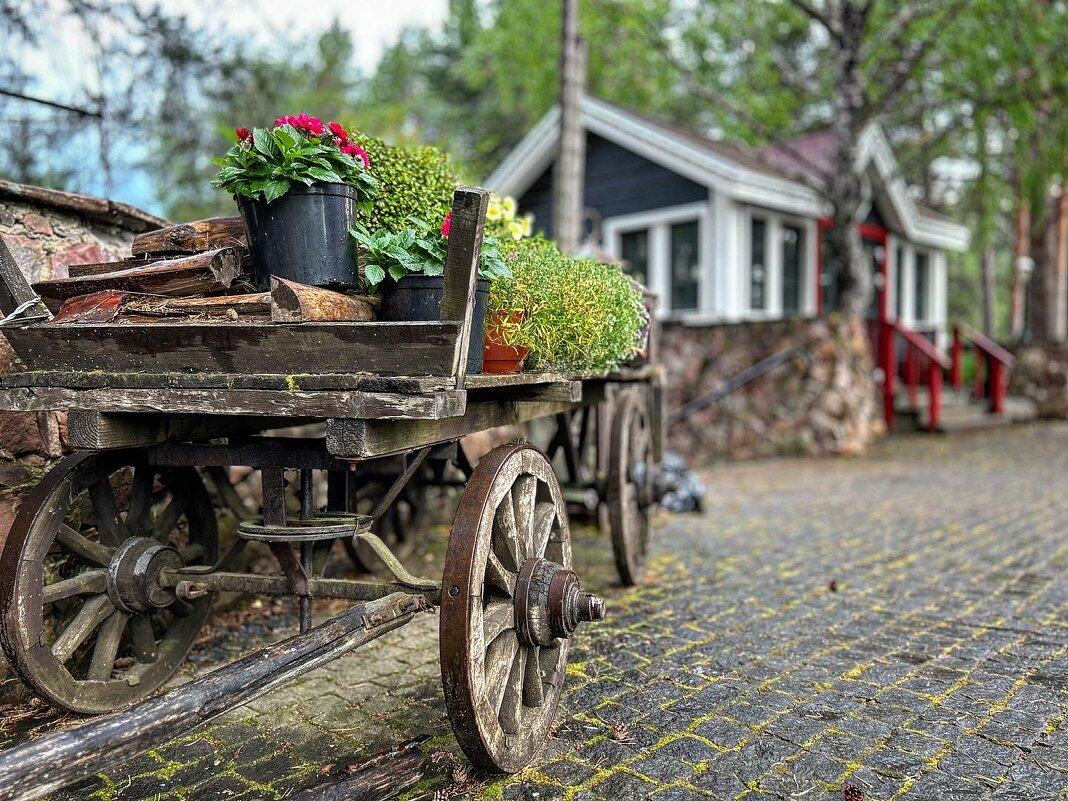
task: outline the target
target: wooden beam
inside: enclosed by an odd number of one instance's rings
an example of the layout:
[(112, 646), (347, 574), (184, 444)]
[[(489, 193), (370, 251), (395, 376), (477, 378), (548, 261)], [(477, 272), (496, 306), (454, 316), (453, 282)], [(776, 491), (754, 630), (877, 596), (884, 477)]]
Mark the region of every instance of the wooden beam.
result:
[(0, 328), (19, 357), (32, 370), (65, 371), (158, 372), (276, 374), (313, 373), (375, 373), (381, 375), (424, 376), (451, 376), (458, 326), (456, 322), (286, 323), (232, 322), (182, 323), (166, 322), (143, 324), (110, 323), (80, 326), (9, 326)]
[(33, 287), (54, 312), (65, 299), (105, 290), (120, 290), (172, 296), (195, 295), (227, 290), (240, 273), (240, 256), (233, 248), (226, 248), (115, 272), (77, 278), (57, 279), (35, 283)]
[(511, 425), (573, 409), (577, 404), (567, 402), (533, 401), (492, 402), (469, 403), (463, 416), (434, 420), (400, 420), (390, 421), (331, 419), (326, 424), (326, 444), (329, 452), (340, 458), (366, 458), (403, 452), (426, 446), (455, 440), (467, 435), (498, 426)]
[(246, 231), (241, 217), (217, 217), (203, 220), (179, 224), (140, 234), (134, 238), (131, 248), (132, 254), (187, 253), (196, 253), (208, 250), (227, 247), (247, 248)]
[(270, 317), (275, 322), (365, 321), (375, 320), (376, 315), (367, 298), (359, 298), (334, 291), (305, 285), (281, 278), (272, 277), (270, 295)]
[(466, 374), (470, 335), (483, 236), (484, 223), (489, 194), (487, 190), (463, 186), (455, 190), (452, 209), (451, 226), (444, 272), (444, 286), (440, 315), (441, 321), (454, 321), (460, 324), (456, 349), (450, 371), (457, 379), (457, 388), (463, 388)]
[(486, 386), (476, 389), (468, 385), (467, 391), (472, 402), (477, 402), (493, 400), (538, 401), (577, 403), (583, 399), (583, 383), (577, 380), (559, 380), (561, 381), (526, 384), (511, 383), (496, 387)]
[(83, 409), (109, 413), (191, 414), (233, 416), (325, 418), (334, 417), (378, 419), (437, 419), (464, 414), (466, 396), (463, 391), (452, 390), (416, 395), (338, 391), (294, 392), (273, 390), (117, 389), (19, 388), (0, 390), (0, 409), (11, 411), (33, 411)]
[(361, 603), (309, 631), (264, 648), (164, 694), (147, 699), (126, 710), (91, 720), (0, 752), (0, 797), (12, 801), (31, 801), (100, 772), (111, 771), (136, 756), (252, 700), (409, 622), (415, 615), (430, 608), (424, 597), (397, 592), (380, 600)]
[(317, 785), (307, 788), (290, 797), (288, 801), (384, 801), (395, 798), (421, 780), (429, 765), (429, 761), (420, 749), (420, 744), (425, 741), (425, 737), (407, 742), (345, 766), (344, 770), (335, 770), (333, 774)]
[[(278, 426), (278, 420), (270, 418), (233, 417), (192, 415), (107, 414), (95, 411), (72, 409), (68, 417), (68, 429), (70, 444), (74, 449), (99, 450), (200, 440), (254, 434)], [(287, 425), (298, 425), (314, 421), (300, 418), (287, 421)]]

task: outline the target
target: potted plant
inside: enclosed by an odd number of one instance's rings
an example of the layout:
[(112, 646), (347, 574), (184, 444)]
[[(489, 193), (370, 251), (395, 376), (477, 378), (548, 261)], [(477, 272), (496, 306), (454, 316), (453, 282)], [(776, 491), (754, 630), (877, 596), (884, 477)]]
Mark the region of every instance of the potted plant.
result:
[(272, 275), (311, 285), (343, 289), (357, 286), (356, 256), (353, 240), (346, 234), (357, 221), (357, 211), (369, 212), (378, 184), (369, 171), (370, 163), (365, 150), (350, 139), (346, 130), (334, 121), (325, 126), (320, 119), (303, 114), (278, 118), (272, 128), (236, 129), (236, 143), (217, 163), (222, 168), (211, 183), (235, 196), (247, 231), (254, 281), (259, 290), (268, 290)]
[[(440, 225), (436, 227), (416, 217), (409, 217), (410, 227), (395, 233), (382, 228), (371, 234), (362, 226), (355, 226), (350, 233), (361, 246), (364, 278), (370, 291), (377, 289), (381, 297), (380, 320), (398, 321), (439, 320), (444, 287), (444, 270), (451, 224), (450, 211)], [(491, 279), (509, 275), (508, 268), (501, 254), (498, 240), (491, 236), (484, 236), (473, 312), (467, 372), (477, 373), (482, 371), (483, 339), (487, 301)]]

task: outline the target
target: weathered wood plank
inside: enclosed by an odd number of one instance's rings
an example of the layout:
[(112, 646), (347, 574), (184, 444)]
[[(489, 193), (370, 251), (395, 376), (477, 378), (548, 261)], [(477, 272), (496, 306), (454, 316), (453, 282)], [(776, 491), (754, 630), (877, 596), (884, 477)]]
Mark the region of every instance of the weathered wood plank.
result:
[(34, 284), (33, 288), (54, 312), (65, 299), (110, 289), (165, 295), (194, 295), (227, 290), (240, 273), (240, 257), (234, 249), (226, 248), (193, 255), (188, 257), (155, 263), (151, 265), (91, 276), (44, 281)]
[(426, 737), (404, 743), (346, 766), (344, 774), (338, 771), (323, 782), (303, 790), (289, 797), (289, 801), (385, 801), (396, 797), (419, 782), (428, 768), (429, 761), (421, 752), (419, 746)]
[(110, 388), (219, 389), (254, 389), (292, 391), (355, 390), (416, 394), (453, 388), (454, 381), (448, 377), (386, 376), (362, 373), (304, 374), (166, 373), (151, 373), (129, 372), (119, 373), (72, 371), (37, 371), (0, 375), (0, 388), (27, 387), (56, 387), (76, 389)]
[(366, 321), (374, 320), (376, 316), (374, 310), (366, 298), (355, 297), (331, 290), (308, 286), (281, 278), (271, 277), (270, 316), (276, 322)]
[(459, 335), (451, 372), (457, 377), (457, 388), (463, 388), (468, 355), (470, 334), (483, 235), (483, 229), (489, 194), (487, 190), (463, 186), (455, 190), (452, 209), (451, 227), (444, 271), (444, 287), (440, 315), (441, 321), (457, 321), (460, 325)]
[(466, 396), (463, 391), (447, 390), (429, 394), (412, 395), (353, 391), (314, 391), (167, 389), (133, 389), (13, 388), (0, 390), (0, 409), (11, 411), (32, 411), (82, 409), (107, 413), (194, 414), (231, 416), (396, 419), (435, 419), (460, 415), (464, 413)]
[(495, 387), (490, 385), (484, 385), (477, 389), (468, 384), (467, 390), (472, 401), (502, 400), (529, 401), (548, 401), (574, 403), (581, 401), (583, 397), (583, 383), (578, 380), (559, 380), (559, 381), (528, 384), (513, 383)]
[(10, 314), (21, 305), (35, 299), (37, 295), (31, 288), (20, 268), (15, 261), (2, 237), (0, 237), (0, 316), (5, 316)]
[(259, 293), (239, 295), (221, 295), (206, 297), (178, 297), (174, 298), (115, 290), (106, 290), (70, 298), (64, 302), (50, 324), (80, 324), (113, 322), (149, 322), (162, 318), (186, 318), (233, 319), (266, 321), (271, 319), (271, 302), (269, 293)]
[(194, 253), (224, 247), (247, 247), (247, 239), (244, 225), (241, 217), (218, 217), (179, 224), (140, 234), (134, 238), (130, 251), (135, 255), (165, 253)]
[[(326, 423), (326, 444), (329, 452), (341, 458), (365, 458), (403, 452), (430, 445), (455, 440), (467, 435), (498, 426), (511, 425), (542, 417), (550, 416), (576, 407), (575, 403), (561, 402), (519, 401), (469, 403), (464, 416), (435, 420), (405, 420), (387, 421), (332, 419)], [(595, 402), (593, 398), (585, 398), (583, 402)]]
[[(68, 435), (71, 446), (76, 449), (99, 450), (177, 442), (196, 441), (228, 436), (240, 436), (258, 433), (279, 425), (277, 418), (234, 417), (194, 415), (107, 414), (94, 411), (73, 409), (68, 416)], [(287, 425), (296, 425), (314, 421), (294, 418), (286, 421)]]
[(170, 740), (297, 677), (319, 667), (410, 621), (416, 614), (431, 607), (424, 598), (397, 592), (380, 600), (361, 603), (309, 631), (267, 647), (157, 697), (149, 698), (122, 712), (104, 716), (0, 752), (0, 797), (14, 801), (31, 801), (104, 770), (112, 770), (134, 756)]
[(454, 322), (382, 323), (266, 323), (216, 322), (192, 324), (167, 322), (144, 324), (107, 324), (79, 326), (7, 326), (0, 329), (24, 363), (33, 370), (249, 373), (342, 373), (369, 372), (383, 375), (436, 376), (451, 375), (458, 325)]
[(127, 259), (117, 262), (96, 263), (69, 265), (67, 269), (68, 278), (78, 278), (92, 276), (148, 266), (160, 262), (158, 256), (153, 258)]

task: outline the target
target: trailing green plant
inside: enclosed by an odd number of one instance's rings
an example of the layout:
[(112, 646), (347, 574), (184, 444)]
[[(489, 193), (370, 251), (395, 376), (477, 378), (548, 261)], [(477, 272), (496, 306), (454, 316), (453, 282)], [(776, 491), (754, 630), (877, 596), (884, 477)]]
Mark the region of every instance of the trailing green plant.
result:
[[(593, 373), (611, 369), (629, 361), (638, 352), (648, 317), (640, 292), (618, 266), (563, 255), (550, 241), (537, 237), (513, 242), (506, 259), (512, 275), (492, 282), (487, 313), (497, 320), (495, 333), (504, 344), (527, 348), (527, 369), (558, 371), (568, 373)], [(521, 319), (511, 313), (520, 310), (524, 312)]]
[[(408, 217), (409, 226), (395, 233), (381, 227), (372, 234), (364, 226), (358, 225), (349, 232), (361, 246), (359, 256), (363, 263), (363, 274), (369, 290), (374, 291), (387, 275), (396, 282), (408, 274), (431, 276), (443, 275), (451, 229), (451, 210), (438, 228), (417, 217)], [(490, 279), (504, 278), (511, 275), (497, 239), (491, 236), (483, 236), (479, 273), (480, 277)]]
[(409, 147), (392, 145), (363, 133), (353, 133), (353, 138), (368, 154), (371, 165), (371, 174), (381, 182), (383, 189), (376, 198), (368, 219), (367, 228), (372, 231), (383, 229), (392, 233), (398, 233), (410, 227), (410, 217), (426, 220), (442, 219), (451, 207), (453, 193), (460, 181), (453, 170), (445, 153), (433, 147)]
[(325, 125), (318, 119), (303, 114), (278, 118), (272, 128), (235, 129), (236, 144), (222, 157), (214, 160), (222, 168), (211, 183), (235, 196), (243, 196), (269, 203), (284, 195), (296, 184), (311, 185), (318, 182), (347, 184), (356, 188), (356, 203), (362, 214), (370, 213), (379, 183), (369, 170), (370, 162), (364, 149), (352, 141), (342, 126), (335, 122)]

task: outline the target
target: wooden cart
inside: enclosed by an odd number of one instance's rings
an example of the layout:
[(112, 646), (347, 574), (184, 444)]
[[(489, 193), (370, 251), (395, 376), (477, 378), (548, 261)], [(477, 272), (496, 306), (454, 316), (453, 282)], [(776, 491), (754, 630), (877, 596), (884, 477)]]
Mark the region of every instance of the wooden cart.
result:
[[(310, 630), (310, 598), (338, 598), (367, 604), (360, 621), (368, 632), (388, 630), (428, 605), (440, 607), (440, 652), (446, 704), (458, 740), (475, 765), (490, 770), (517, 772), (537, 754), (547, 737), (564, 681), (568, 644), (579, 623), (604, 617), (603, 601), (580, 590), (571, 562), (568, 505), (606, 508), (622, 581), (638, 583), (644, 570), (661, 437), (657, 372), (650, 365), (601, 376), (464, 374), (487, 193), (464, 187), (455, 196), (440, 321), (407, 323), (254, 323), (240, 322), (54, 325), (2, 247), (1, 330), (28, 370), (0, 377), (0, 408), (19, 411), (68, 410), (72, 453), (53, 467), (24, 501), (0, 554), (2, 646), (24, 681), (51, 704), (81, 713), (123, 710), (156, 690), (180, 665), (209, 613), (214, 592), (239, 592), (299, 598), (302, 633)], [(371, 528), (402, 498), (407, 484), (428, 465), (450, 463), (466, 477), (440, 580), (412, 576)], [(201, 469), (245, 465), (262, 471), (262, 516), (241, 523), (235, 541), (220, 553), (214, 508)], [(538, 418), (556, 422), (548, 454), (523, 440), (498, 447), (471, 467), (456, 442), (467, 434)], [(372, 551), (389, 571), (390, 580), (362, 581), (322, 578), (322, 554), (338, 538)], [(233, 570), (236, 555), (251, 541), (266, 542), (279, 564), (271, 576)], [(360, 477), (378, 476), (381, 495), (366, 513), (354, 512)], [(270, 437), (263, 432), (304, 423), (324, 423), (321, 438)], [(299, 512), (287, 514), (284, 491), (287, 469), (299, 480)], [(328, 472), (328, 498), (315, 497), (315, 471)], [(562, 466), (563, 487), (552, 466), (553, 454)]]

